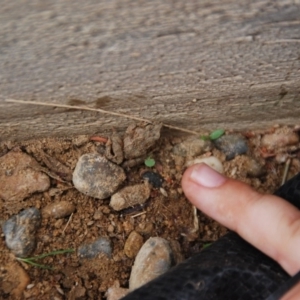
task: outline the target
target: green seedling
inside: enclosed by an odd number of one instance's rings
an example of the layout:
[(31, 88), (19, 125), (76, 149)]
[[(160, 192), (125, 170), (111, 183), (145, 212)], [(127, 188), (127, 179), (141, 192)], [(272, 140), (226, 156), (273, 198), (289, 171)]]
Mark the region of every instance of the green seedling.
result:
[(67, 249), (63, 250), (59, 250), (46, 253), (33, 257), (25, 258), (18, 257), (16, 258), (17, 260), (31, 265), (39, 268), (52, 270), (55, 269), (50, 266), (40, 264), (36, 262), (37, 260), (42, 259), (46, 257), (51, 256), (68, 253), (72, 253), (76, 250), (72, 249)]
[(155, 166), (155, 160), (153, 158), (149, 157), (147, 158), (146, 158), (144, 162), (147, 167), (151, 167)]
[(218, 129), (214, 131), (213, 131), (209, 136), (211, 140), (215, 140), (221, 137), (225, 132), (223, 129)]
[(225, 131), (222, 129), (218, 129), (216, 130), (212, 132), (211, 132), (209, 136), (201, 136), (200, 138), (203, 140), (215, 140), (219, 138), (223, 135), (224, 135)]

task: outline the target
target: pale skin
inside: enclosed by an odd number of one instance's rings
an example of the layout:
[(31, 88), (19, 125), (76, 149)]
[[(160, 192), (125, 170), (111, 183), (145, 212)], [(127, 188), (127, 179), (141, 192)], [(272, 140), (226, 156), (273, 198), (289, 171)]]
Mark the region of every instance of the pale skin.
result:
[[(273, 195), (264, 195), (257, 192), (247, 185), (236, 180), (227, 178), (213, 170), (205, 164), (198, 164), (188, 168), (183, 176), (182, 185), (186, 197), (200, 210), (228, 228), (236, 232), (243, 238), (257, 248), (278, 262), (286, 272), (293, 276), (300, 270), (300, 211), (286, 201)], [(300, 284), (298, 284), (283, 297), (282, 300), (293, 300), (300, 299)]]

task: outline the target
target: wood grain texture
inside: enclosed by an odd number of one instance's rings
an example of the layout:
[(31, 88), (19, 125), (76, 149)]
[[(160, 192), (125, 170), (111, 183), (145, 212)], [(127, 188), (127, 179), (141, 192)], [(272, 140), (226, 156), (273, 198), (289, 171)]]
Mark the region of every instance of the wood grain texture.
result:
[(130, 122), (123, 119), (91, 112), (74, 111), (58, 108), (19, 105), (3, 102), (7, 98), (92, 106), (156, 120), (198, 131), (207, 128), (223, 127), (236, 129), (260, 127), (276, 123), (295, 123), (299, 121), (300, 109), (300, 0), (270, 1), (201, 0), (177, 1), (108, 0), (99, 1), (33, 0), (15, 1), (1, 0), (0, 22), (0, 139), (24, 139), (43, 136), (101, 132), (113, 128), (122, 129)]

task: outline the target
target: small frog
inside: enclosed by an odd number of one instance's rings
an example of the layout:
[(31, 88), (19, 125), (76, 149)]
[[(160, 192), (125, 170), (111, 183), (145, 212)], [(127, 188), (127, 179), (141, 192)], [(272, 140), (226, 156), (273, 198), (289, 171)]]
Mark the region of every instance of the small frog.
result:
[(106, 143), (106, 148), (105, 155), (108, 159), (117, 164), (121, 164), (126, 158), (125, 166), (132, 166), (136, 163), (133, 162), (139, 162), (141, 158), (146, 155), (150, 148), (154, 146), (156, 141), (160, 138), (160, 132), (162, 127), (161, 123), (142, 123), (138, 124), (130, 124), (126, 130), (123, 138), (116, 132), (113, 133)]

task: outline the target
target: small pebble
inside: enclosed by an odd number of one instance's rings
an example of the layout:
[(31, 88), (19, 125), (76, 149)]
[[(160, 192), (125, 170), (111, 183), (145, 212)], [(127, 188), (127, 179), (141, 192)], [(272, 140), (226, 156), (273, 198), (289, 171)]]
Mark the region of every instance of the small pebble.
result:
[(62, 228), (63, 224), (64, 224), (64, 220), (63, 219), (59, 219), (54, 223), (54, 227), (58, 229), (61, 228)]
[(86, 288), (82, 286), (81, 282), (79, 280), (79, 283), (78, 283), (72, 287), (71, 291), (68, 294), (68, 299), (77, 300), (83, 299), (87, 299), (87, 290)]
[(167, 191), (163, 188), (161, 186), (160, 190), (161, 194), (165, 197), (168, 197), (168, 195)]
[(183, 189), (181, 188), (177, 188), (178, 193), (181, 195), (183, 194)]
[(1, 267), (1, 292), (2, 296), (5, 296), (2, 294), (4, 291), (4, 294), (8, 294), (10, 299), (23, 299), (23, 293), (27, 286), (28, 287), (30, 282), (30, 278), (26, 271), (25, 271), (19, 263), (15, 262), (11, 262), (6, 265)]
[(145, 223), (140, 223), (136, 226), (135, 230), (139, 233), (145, 235), (151, 235), (152, 231), (153, 233), (154, 228), (154, 224), (152, 222), (149, 222)]
[(94, 223), (94, 221), (90, 221), (88, 222), (87, 223), (88, 228), (89, 227), (93, 225)]
[(176, 168), (176, 170), (180, 171), (183, 166), (184, 166), (186, 159), (186, 158), (181, 156), (175, 155), (173, 157)]
[(120, 287), (120, 285), (119, 281), (115, 281), (114, 285), (110, 287), (107, 291), (105, 295), (107, 300), (118, 300), (124, 297), (129, 293), (129, 289), (123, 288)]
[(202, 154), (212, 149), (212, 145), (211, 141), (207, 140), (203, 140), (199, 138), (198, 138), (193, 137), (186, 140), (181, 143), (174, 146), (172, 150), (172, 153), (179, 156), (186, 157), (194, 157)]
[(78, 135), (80, 136), (76, 136), (72, 141), (72, 144), (77, 147), (79, 147), (87, 143), (88, 141), (89, 143), (90, 137), (86, 135)]
[(129, 258), (133, 258), (135, 257), (142, 246), (143, 244), (143, 238), (140, 234), (135, 231), (132, 231), (128, 237), (125, 243), (124, 248), (124, 252)]
[(231, 134), (229, 135), (225, 135), (221, 137), (214, 141), (214, 143), (217, 149), (221, 150), (226, 155), (226, 159), (229, 160), (233, 159), (234, 157), (238, 155), (245, 154), (248, 150), (247, 142), (243, 136), (236, 134), (237, 135)]
[(29, 289), (31, 289), (36, 285), (33, 283), (29, 284), (28, 284), (26, 288)]
[(129, 289), (118, 287), (112, 287), (108, 289), (106, 294), (107, 300), (119, 300), (126, 296), (129, 292)]
[(93, 216), (94, 221), (95, 220), (99, 220), (103, 217), (103, 213), (99, 210), (95, 211), (95, 212)]
[(125, 172), (122, 168), (106, 159), (105, 157), (94, 153), (86, 154), (80, 157), (78, 161), (75, 169), (73, 173), (73, 182), (76, 189), (85, 194), (92, 197), (99, 199), (104, 199), (112, 195), (119, 187), (123, 183), (126, 178)]
[(112, 233), (114, 232), (114, 226), (111, 224), (109, 224), (107, 228), (107, 232)]
[(213, 156), (209, 156), (211, 157), (202, 157), (196, 158), (192, 160), (187, 161), (186, 165), (189, 167), (189, 166), (200, 163), (204, 163), (206, 164), (218, 172), (222, 174), (224, 173), (224, 168), (222, 162), (217, 158)]
[(11, 151), (0, 158), (0, 198), (6, 201), (13, 201), (15, 200), (20, 201), (31, 195), (32, 193), (45, 191), (49, 189), (50, 183), (49, 177), (45, 174), (39, 171), (40, 167), (36, 160), (30, 156), (24, 153)]
[(80, 258), (94, 258), (100, 254), (100, 253), (104, 253), (105, 254), (110, 258), (112, 253), (112, 249), (110, 240), (102, 237), (98, 239), (92, 243), (83, 245), (78, 248), (78, 254)]
[(155, 188), (160, 188), (162, 185), (164, 181), (163, 177), (159, 174), (155, 172), (149, 171), (147, 171), (143, 173), (142, 176), (143, 179), (148, 180), (149, 183)]
[(289, 157), (289, 154), (287, 153), (278, 153), (277, 155), (276, 153), (275, 159), (278, 164), (282, 164), (286, 162)]
[(263, 175), (264, 171), (264, 169), (260, 163), (259, 163), (253, 158), (246, 156), (247, 158), (244, 163), (244, 168), (247, 172), (247, 175), (251, 177), (259, 177)]
[(57, 291), (60, 295), (64, 295), (64, 291), (63, 290), (60, 286), (61, 285), (55, 285), (55, 287)]
[(172, 264), (172, 251), (169, 244), (167, 240), (159, 237), (150, 237), (144, 244), (137, 255), (132, 269), (129, 282), (129, 287), (131, 291), (145, 284), (155, 278), (159, 276), (169, 270)]
[(18, 257), (26, 257), (30, 255), (33, 251), (36, 245), (35, 233), (40, 225), (41, 221), (41, 215), (38, 209), (34, 208), (29, 208), (24, 210), (17, 215), (15, 215), (9, 219), (2, 225), (2, 229), (5, 236), (5, 241), (8, 248)]
[(52, 203), (47, 205), (42, 211), (43, 218), (44, 217), (53, 217), (58, 219), (59, 218), (63, 218), (70, 215), (75, 211), (75, 207), (72, 203), (65, 201), (60, 201), (58, 202)]
[(134, 228), (134, 219), (131, 218), (129, 219), (125, 221), (124, 221), (122, 225), (124, 230), (126, 234), (129, 234)]
[(145, 203), (150, 196), (151, 189), (149, 184), (146, 182), (143, 184), (139, 184), (125, 187), (111, 197), (110, 205), (114, 210), (119, 211), (132, 206)]

